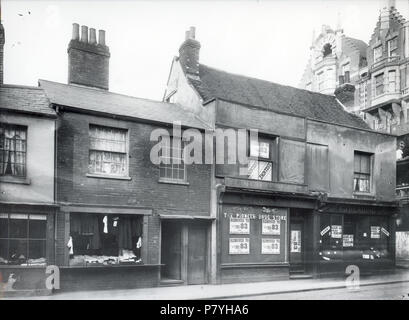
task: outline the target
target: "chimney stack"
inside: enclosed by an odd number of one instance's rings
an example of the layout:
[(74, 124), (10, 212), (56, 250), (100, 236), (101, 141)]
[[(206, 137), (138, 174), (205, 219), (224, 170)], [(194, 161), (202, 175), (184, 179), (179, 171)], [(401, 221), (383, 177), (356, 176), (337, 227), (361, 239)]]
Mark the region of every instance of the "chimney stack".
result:
[(4, 57), (4, 53), (5, 35), (5, 31), (3, 26), (1, 22), (2, 21), (1, 4), (1, 0), (0, 3), (0, 85), (2, 85), (4, 80), (3, 75), (4, 77), (4, 67), (3, 63)]
[(179, 56), (180, 62), (182, 66), (188, 77), (199, 79), (199, 55), (201, 46), (199, 42), (195, 38), (195, 27), (191, 27), (185, 34), (185, 40), (182, 44), (179, 49)]
[(109, 62), (110, 54), (109, 47), (105, 45), (105, 30), (99, 30), (99, 40), (97, 43), (96, 29), (85, 26), (81, 26), (81, 36), (80, 38), (79, 25), (74, 22), (72, 32), (72, 38), (68, 46), (68, 83), (104, 89), (109, 90)]

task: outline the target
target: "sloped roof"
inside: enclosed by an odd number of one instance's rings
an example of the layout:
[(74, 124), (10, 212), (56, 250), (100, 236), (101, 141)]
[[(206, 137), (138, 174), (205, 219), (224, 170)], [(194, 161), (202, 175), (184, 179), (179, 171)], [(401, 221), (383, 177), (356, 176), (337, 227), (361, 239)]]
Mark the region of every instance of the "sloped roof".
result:
[(56, 116), (55, 111), (49, 107), (49, 102), (44, 92), (41, 88), (35, 87), (24, 86), (16, 85), (0, 85), (0, 109), (5, 109), (20, 112), (43, 115), (48, 116)]
[(337, 124), (345, 125), (365, 129), (369, 129), (368, 125), (358, 116), (346, 112), (334, 96), (326, 95), (266, 81), (221, 71), (201, 64), (200, 67), (200, 80), (189, 79), (204, 101), (216, 98), (228, 101), (246, 104), (256, 107), (266, 108), (275, 111), (283, 112)]
[(358, 50), (360, 53), (361, 57), (366, 57), (367, 53), (367, 48), (368, 46), (364, 41), (357, 39), (349, 37), (343, 37), (342, 42), (343, 40), (343, 51), (347, 54), (352, 51)]
[(209, 128), (192, 113), (182, 109), (179, 105), (128, 96), (103, 90), (74, 85), (63, 84), (44, 80), (39, 80), (39, 84), (44, 90), (51, 103), (86, 111), (99, 112), (107, 114), (136, 118), (138, 119), (171, 124), (175, 121), (180, 121), (183, 126), (205, 129)]

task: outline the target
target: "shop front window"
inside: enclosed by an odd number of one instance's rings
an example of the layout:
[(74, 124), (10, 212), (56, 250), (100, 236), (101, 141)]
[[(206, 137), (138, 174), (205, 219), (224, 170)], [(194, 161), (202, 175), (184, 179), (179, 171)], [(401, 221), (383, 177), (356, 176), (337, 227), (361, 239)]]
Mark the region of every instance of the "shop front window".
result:
[(251, 139), (250, 142), (249, 154), (248, 173), (248, 178), (251, 179), (267, 181), (273, 181), (273, 153), (272, 149), (273, 145), (270, 139), (260, 138), (256, 139)]
[(47, 219), (46, 215), (16, 214), (0, 214), (0, 264), (19, 265), (46, 265), (46, 241)]
[(78, 265), (85, 266), (99, 265), (130, 264), (141, 263), (142, 231), (142, 217), (129, 215), (113, 215), (72, 213), (70, 219), (70, 238), (67, 245), (70, 253), (70, 266)]
[(390, 258), (389, 249), (389, 239), (390, 235), (387, 217), (346, 215), (324, 214), (321, 218), (321, 244), (320, 255), (323, 261), (330, 261), (343, 259), (352, 263), (358, 261), (377, 261)]

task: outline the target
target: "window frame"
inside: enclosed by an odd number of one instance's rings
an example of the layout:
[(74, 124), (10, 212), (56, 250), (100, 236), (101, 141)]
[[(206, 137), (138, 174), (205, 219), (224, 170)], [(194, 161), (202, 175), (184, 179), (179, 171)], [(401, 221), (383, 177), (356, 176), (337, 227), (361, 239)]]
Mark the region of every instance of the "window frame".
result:
[[(383, 72), (376, 75), (374, 75), (374, 92), (375, 97), (377, 97), (385, 93), (385, 75)], [(382, 82), (377, 83), (377, 79), (380, 78), (382, 79)], [(382, 92), (378, 93), (378, 88), (382, 87)]]
[[(129, 178), (129, 129), (121, 127), (115, 127), (113, 126), (91, 123), (89, 124), (88, 133), (89, 144), (88, 147), (88, 165), (87, 176), (94, 177), (110, 178), (127, 179)], [(96, 127), (106, 129), (116, 130), (120, 132), (125, 132), (125, 152), (120, 152), (105, 150), (95, 149), (91, 148), (91, 127)], [(121, 154), (125, 156), (125, 172), (122, 174), (117, 174), (98, 172), (93, 172), (90, 170), (91, 164), (91, 152), (97, 152), (115, 154)]]
[(378, 61), (382, 60), (383, 54), (383, 50), (382, 45), (378, 45), (380, 46), (377, 46), (373, 48), (373, 52), (374, 62), (378, 62)]
[[(30, 253), (30, 242), (37, 241), (41, 241), (44, 246), (44, 255), (46, 265), (47, 263), (47, 257), (48, 227), (48, 223), (49, 223), (47, 214), (13, 213), (0, 213), (0, 215), (7, 215), (7, 237), (0, 237), (0, 241), (7, 241), (7, 255), (6, 259), (9, 260), (10, 258), (10, 241), (22, 241), (27, 243), (25, 262), (21, 264), (6, 264), (9, 265), (25, 265), (29, 266), (28, 260), (31, 259), (29, 255)], [(10, 237), (10, 220), (14, 219), (11, 218), (12, 215), (27, 216), (26, 218), (20, 219), (26, 221), (26, 237)], [(44, 238), (40, 238), (30, 237), (30, 220), (40, 220), (45, 221), (45, 233)], [(30, 219), (32, 216), (45, 217), (45, 219)]]
[[(398, 86), (397, 85), (397, 74), (396, 70), (389, 70), (388, 73), (388, 92), (391, 93), (397, 93)], [(391, 83), (395, 84), (394, 85), (394, 89), (392, 92), (391, 87)], [(391, 74), (394, 74), (394, 77), (391, 78)], [(390, 80), (392, 79), (393, 81)]]
[[(398, 56), (398, 37), (396, 36), (391, 39), (387, 41), (388, 49), (388, 57), (394, 57)], [(391, 45), (394, 41), (395, 45), (396, 43), (395, 47), (392, 48)]]
[[(4, 138), (0, 137), (2, 140), (0, 151), (0, 162), (4, 165), (8, 164), (4, 160), (5, 155), (4, 154), (5, 151), (12, 152), (16, 155), (17, 152), (22, 154), (22, 158), (23, 162), (21, 163), (17, 162), (13, 162), (13, 164), (21, 165), (23, 169), (23, 174), (19, 175), (11, 173), (6, 174), (3, 168), (4, 173), (0, 172), (0, 178), (9, 177), (15, 179), (19, 179), (23, 180), (27, 178), (27, 150), (28, 142), (27, 144), (28, 136), (28, 126), (19, 124), (12, 123), (8, 123), (0, 122), (0, 128), (4, 130)], [(11, 151), (5, 149), (6, 142), (5, 130), (10, 130), (10, 128), (15, 131), (19, 130), (25, 132), (25, 139), (15, 139), (14, 137), (9, 140), (14, 140), (14, 149), (16, 149), (16, 142), (17, 140), (21, 141), (24, 146), (24, 151), (15, 151), (17, 150)]]
[[(368, 195), (373, 194), (373, 168), (374, 154), (372, 153), (365, 152), (356, 150), (354, 153), (353, 174), (353, 193), (357, 194), (361, 194)], [(363, 172), (362, 171), (362, 167), (359, 172), (355, 170), (355, 164), (356, 158), (357, 156), (362, 157), (364, 156), (369, 158), (368, 159), (369, 169), (369, 173)], [(356, 184), (356, 179), (363, 179), (361, 178), (357, 178), (357, 176), (367, 176), (368, 178), (368, 189), (367, 191), (359, 190), (355, 190)], [(360, 161), (360, 167), (361, 165), (361, 159)]]
[[(159, 176), (159, 182), (169, 183), (184, 184), (188, 184), (187, 175), (187, 169), (185, 160), (186, 160), (185, 146), (185, 142), (182, 137), (177, 137), (172, 135), (168, 138), (170, 138), (170, 145), (169, 152), (172, 152), (172, 154), (168, 157), (164, 156), (160, 153), (160, 162), (158, 166)], [(173, 141), (176, 138), (180, 140), (181, 144), (181, 155), (180, 159), (182, 163), (181, 164), (177, 164), (178, 166), (183, 165), (183, 169), (177, 168), (172, 167), (176, 164), (172, 163), (167, 164), (162, 162), (162, 158), (168, 158), (173, 162)], [(179, 171), (183, 171), (183, 179), (177, 178), (174, 178), (174, 170), (178, 170), (178, 176), (179, 178)], [(172, 177), (167, 177), (166, 172), (171, 169)], [(161, 175), (162, 169), (166, 170), (164, 176)], [(168, 167), (170, 164), (171, 168)]]
[[(247, 171), (251, 161), (271, 163), (271, 180), (266, 180), (250, 178), (249, 174), (247, 173), (247, 179), (252, 180), (258, 181), (273, 182), (277, 180), (275, 172), (278, 166), (278, 154), (277, 156), (278, 150), (277, 145), (278, 137), (274, 136), (270, 136), (261, 134), (258, 135), (258, 144), (260, 147), (260, 143), (268, 143), (269, 147), (269, 154), (268, 158), (260, 157), (260, 151), (258, 156), (251, 155), (251, 144), (252, 142), (249, 133), (248, 138), (247, 154), (248, 162)], [(273, 154), (273, 149), (275, 149), (275, 154)], [(256, 171), (259, 172), (259, 170)]]

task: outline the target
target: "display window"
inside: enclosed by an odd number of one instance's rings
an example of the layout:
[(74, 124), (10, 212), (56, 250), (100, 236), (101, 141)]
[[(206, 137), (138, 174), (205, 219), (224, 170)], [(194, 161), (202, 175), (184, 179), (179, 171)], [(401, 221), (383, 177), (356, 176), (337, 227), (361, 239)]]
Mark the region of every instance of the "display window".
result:
[(253, 263), (286, 262), (288, 251), (287, 247), (288, 243), (287, 238), (287, 225), (288, 209), (280, 208), (241, 206), (224, 206), (225, 210), (221, 219), (222, 243), (222, 263)]
[(114, 265), (115, 264), (129, 264), (142, 263), (141, 255), (142, 239), (142, 230), (143, 220), (141, 216), (123, 215), (86, 214), (78, 213), (73, 213), (70, 218), (70, 237), (67, 245), (70, 255), (70, 266)]
[(13, 265), (20, 265), (24, 266), (33, 265), (46, 265), (46, 245), (47, 223), (47, 216), (38, 214), (4, 214), (0, 214), (0, 264)]
[(324, 261), (349, 260), (360, 260), (375, 261), (381, 259), (390, 257), (389, 249), (389, 240), (390, 236), (388, 220), (387, 217), (373, 216), (324, 214), (321, 219), (320, 250), (319, 254)]

